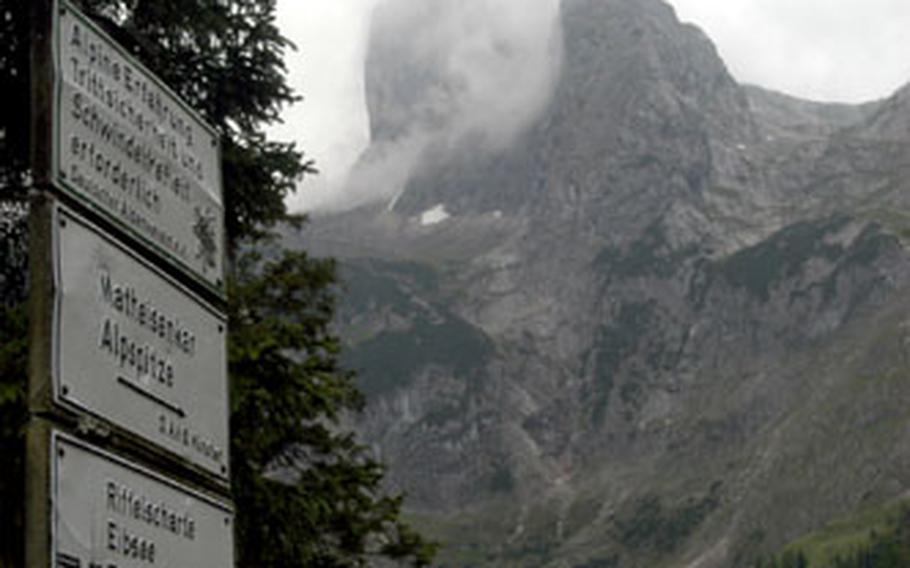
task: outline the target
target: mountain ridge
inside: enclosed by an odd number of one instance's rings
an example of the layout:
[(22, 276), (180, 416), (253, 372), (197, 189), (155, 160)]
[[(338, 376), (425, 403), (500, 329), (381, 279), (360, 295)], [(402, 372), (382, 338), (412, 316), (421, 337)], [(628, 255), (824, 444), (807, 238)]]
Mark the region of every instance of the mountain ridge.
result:
[[(740, 566), (859, 506), (890, 502), (910, 489), (910, 446), (901, 442), (910, 390), (898, 380), (908, 371), (903, 349), (910, 326), (901, 315), (910, 303), (908, 184), (910, 98), (906, 87), (885, 100), (856, 107), (811, 103), (734, 82), (705, 34), (679, 22), (671, 8), (656, 0), (564, 0), (560, 9), (562, 60), (558, 82), (540, 115), (504, 146), (477, 144), (474, 135), (432, 148), (396, 197), (345, 214), (315, 218), (300, 242), (312, 251), (338, 255), (349, 284), (338, 324), (371, 401), (360, 431), (389, 464), (392, 482), (409, 492), (412, 513), (450, 543), (441, 566)], [(369, 72), (368, 89), (397, 92), (383, 80), (410, 82), (405, 68), (384, 74), (381, 67)], [(395, 123), (409, 116), (387, 98), (380, 107)], [(408, 128), (386, 124), (374, 144)]]

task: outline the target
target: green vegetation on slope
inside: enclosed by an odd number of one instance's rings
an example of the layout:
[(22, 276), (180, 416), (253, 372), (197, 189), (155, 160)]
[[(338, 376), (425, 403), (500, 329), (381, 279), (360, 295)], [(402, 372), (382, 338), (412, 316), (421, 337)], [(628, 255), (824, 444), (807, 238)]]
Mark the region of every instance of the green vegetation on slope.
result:
[[(896, 238), (884, 231), (880, 225), (874, 223), (868, 224), (857, 238), (847, 245), (829, 240), (851, 222), (851, 218), (839, 217), (832, 219), (797, 223), (786, 228), (757, 245), (738, 252), (715, 266), (716, 273), (733, 286), (745, 289), (765, 303), (769, 301), (774, 287), (781, 282), (798, 275), (811, 260), (822, 258), (847, 268), (865, 265), (880, 257), (886, 247), (896, 242)], [(823, 284), (826, 299), (832, 299), (836, 293), (836, 282), (841, 270), (836, 270)]]
[(382, 331), (374, 338), (352, 347), (344, 359), (346, 365), (360, 372), (360, 386), (368, 396), (377, 396), (389, 393), (409, 385), (419, 371), (433, 364), (451, 369), (459, 376), (469, 376), (482, 368), (492, 351), (492, 343), (481, 331), (462, 320), (451, 317), (438, 323), (421, 318), (413, 322), (413, 328), (401, 331)]
[[(628, 303), (621, 306), (616, 317), (601, 328), (592, 349), (595, 377), (590, 390), (590, 403), (592, 410), (592, 422), (596, 425), (602, 424), (606, 416), (615, 386), (614, 382), (624, 360), (634, 352), (645, 333), (654, 320), (654, 305), (650, 303)], [(621, 393), (625, 403), (634, 398), (634, 390), (638, 387), (633, 383), (622, 384)]]
[(824, 235), (835, 233), (844, 227), (849, 220), (842, 218), (830, 221), (797, 223), (784, 229), (769, 239), (756, 246), (745, 249), (733, 255), (717, 267), (720, 274), (732, 285), (743, 288), (764, 301), (768, 301), (773, 287), (776, 283), (796, 274), (807, 261), (818, 256), (835, 262), (843, 253), (843, 249), (840, 245), (826, 244)]
[(624, 278), (631, 278), (651, 276), (661, 278), (671, 277), (679, 267), (682, 261), (697, 254), (697, 246), (692, 245), (679, 249), (673, 249), (666, 235), (665, 229), (658, 223), (653, 223), (642, 235), (639, 239), (633, 242), (624, 249), (613, 247), (605, 247), (594, 261), (594, 265), (604, 276), (607, 281)]
[(719, 505), (717, 493), (719, 486), (715, 486), (708, 494), (699, 498), (691, 497), (684, 502), (673, 506), (667, 506), (658, 496), (648, 495), (637, 500), (633, 510), (628, 514), (616, 519), (617, 539), (627, 549), (664, 553), (671, 552), (684, 542)]
[(904, 505), (871, 510), (845, 520), (834, 522), (820, 530), (790, 544), (779, 554), (767, 559), (759, 559), (752, 565), (756, 568), (905, 568), (910, 565), (910, 506)]
[(366, 261), (345, 264), (344, 275), (347, 293), (341, 313), (366, 313), (386, 314), (401, 322), (401, 328), (385, 329), (375, 332), (370, 329), (356, 330), (357, 324), (351, 324), (348, 335), (357, 338), (343, 356), (345, 365), (360, 372), (359, 384), (368, 397), (385, 395), (410, 385), (420, 370), (432, 365), (446, 368), (459, 376), (468, 377), (477, 375), (484, 367), (493, 353), (493, 343), (483, 331), (449, 311), (445, 306), (425, 302), (423, 298), (432, 296), (438, 286), (438, 275), (429, 267), (413, 263)]

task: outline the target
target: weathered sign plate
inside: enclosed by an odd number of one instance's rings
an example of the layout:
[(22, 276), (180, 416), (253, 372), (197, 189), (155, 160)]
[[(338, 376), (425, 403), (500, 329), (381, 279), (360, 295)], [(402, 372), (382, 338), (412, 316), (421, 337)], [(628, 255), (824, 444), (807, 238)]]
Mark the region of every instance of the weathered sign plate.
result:
[(56, 566), (63, 568), (146, 568), (152, 566), (198, 568), (233, 568), (233, 512), (228, 505), (132, 463), (57, 432), (51, 442), (51, 504), (53, 512), (52, 553)]
[(224, 234), (220, 151), (217, 134), (160, 81), (69, 3), (61, 0), (55, 25), (56, 102), (54, 106), (55, 141), (53, 173), (56, 187), (103, 214), (119, 228), (146, 244), (149, 248), (200, 281), (223, 293), (223, 248)]
[(95, 231), (91, 225), (64, 208), (57, 207), (54, 234), (56, 297), (54, 324), (54, 393), (57, 400), (98, 416), (225, 479), (228, 474), (228, 407), (225, 321), (215, 310), (113, 239)]

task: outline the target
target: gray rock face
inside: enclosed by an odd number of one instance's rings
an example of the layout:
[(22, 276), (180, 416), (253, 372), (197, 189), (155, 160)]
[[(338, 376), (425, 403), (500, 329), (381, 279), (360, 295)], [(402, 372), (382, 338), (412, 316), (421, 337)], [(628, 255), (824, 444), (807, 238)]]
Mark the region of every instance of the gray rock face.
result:
[[(338, 322), (371, 402), (359, 428), (390, 468), (392, 483), (408, 492), (414, 517), (449, 544), (442, 561), (448, 566), (744, 566), (754, 558), (841, 515), (896, 499), (910, 487), (910, 447), (903, 429), (907, 421), (910, 260), (904, 241), (910, 237), (910, 99), (907, 87), (887, 100), (854, 107), (811, 103), (734, 82), (705, 34), (678, 22), (671, 8), (657, 0), (563, 0), (560, 11), (561, 67), (545, 107), (504, 146), (475, 145), (472, 135), (429, 148), (395, 200), (315, 221), (302, 240), (309, 248), (341, 256), (349, 290)], [(410, 128), (414, 93), (439, 83), (431, 64), (403, 67), (378, 37), (367, 78), (376, 148)]]

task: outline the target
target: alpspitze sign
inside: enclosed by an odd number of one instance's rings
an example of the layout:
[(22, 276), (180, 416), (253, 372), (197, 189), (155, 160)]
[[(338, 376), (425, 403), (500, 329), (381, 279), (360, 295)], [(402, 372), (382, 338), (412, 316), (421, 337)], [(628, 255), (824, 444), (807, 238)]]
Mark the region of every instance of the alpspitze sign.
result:
[(164, 567), (225, 568), (234, 566), (232, 537), (233, 511), (226, 503), (198, 493), (179, 483), (165, 478), (131, 462), (102, 451), (88, 444), (58, 433), (53, 436), (51, 447), (52, 476), (51, 501), (54, 514), (52, 555), (55, 566), (62, 568), (123, 568), (160, 566)]
[(228, 435), (225, 322), (218, 312), (112, 239), (95, 231), (91, 225), (60, 207), (55, 238), (55, 278), (59, 283), (53, 336), (55, 357), (55, 395), (60, 401), (107, 420), (219, 476), (228, 477)]
[(57, 187), (102, 213), (121, 229), (138, 238), (157, 254), (215, 289), (223, 289), (223, 211), (218, 136), (204, 121), (153, 75), (85, 17), (65, 2), (61, 2), (55, 31), (56, 79), (54, 174)]

